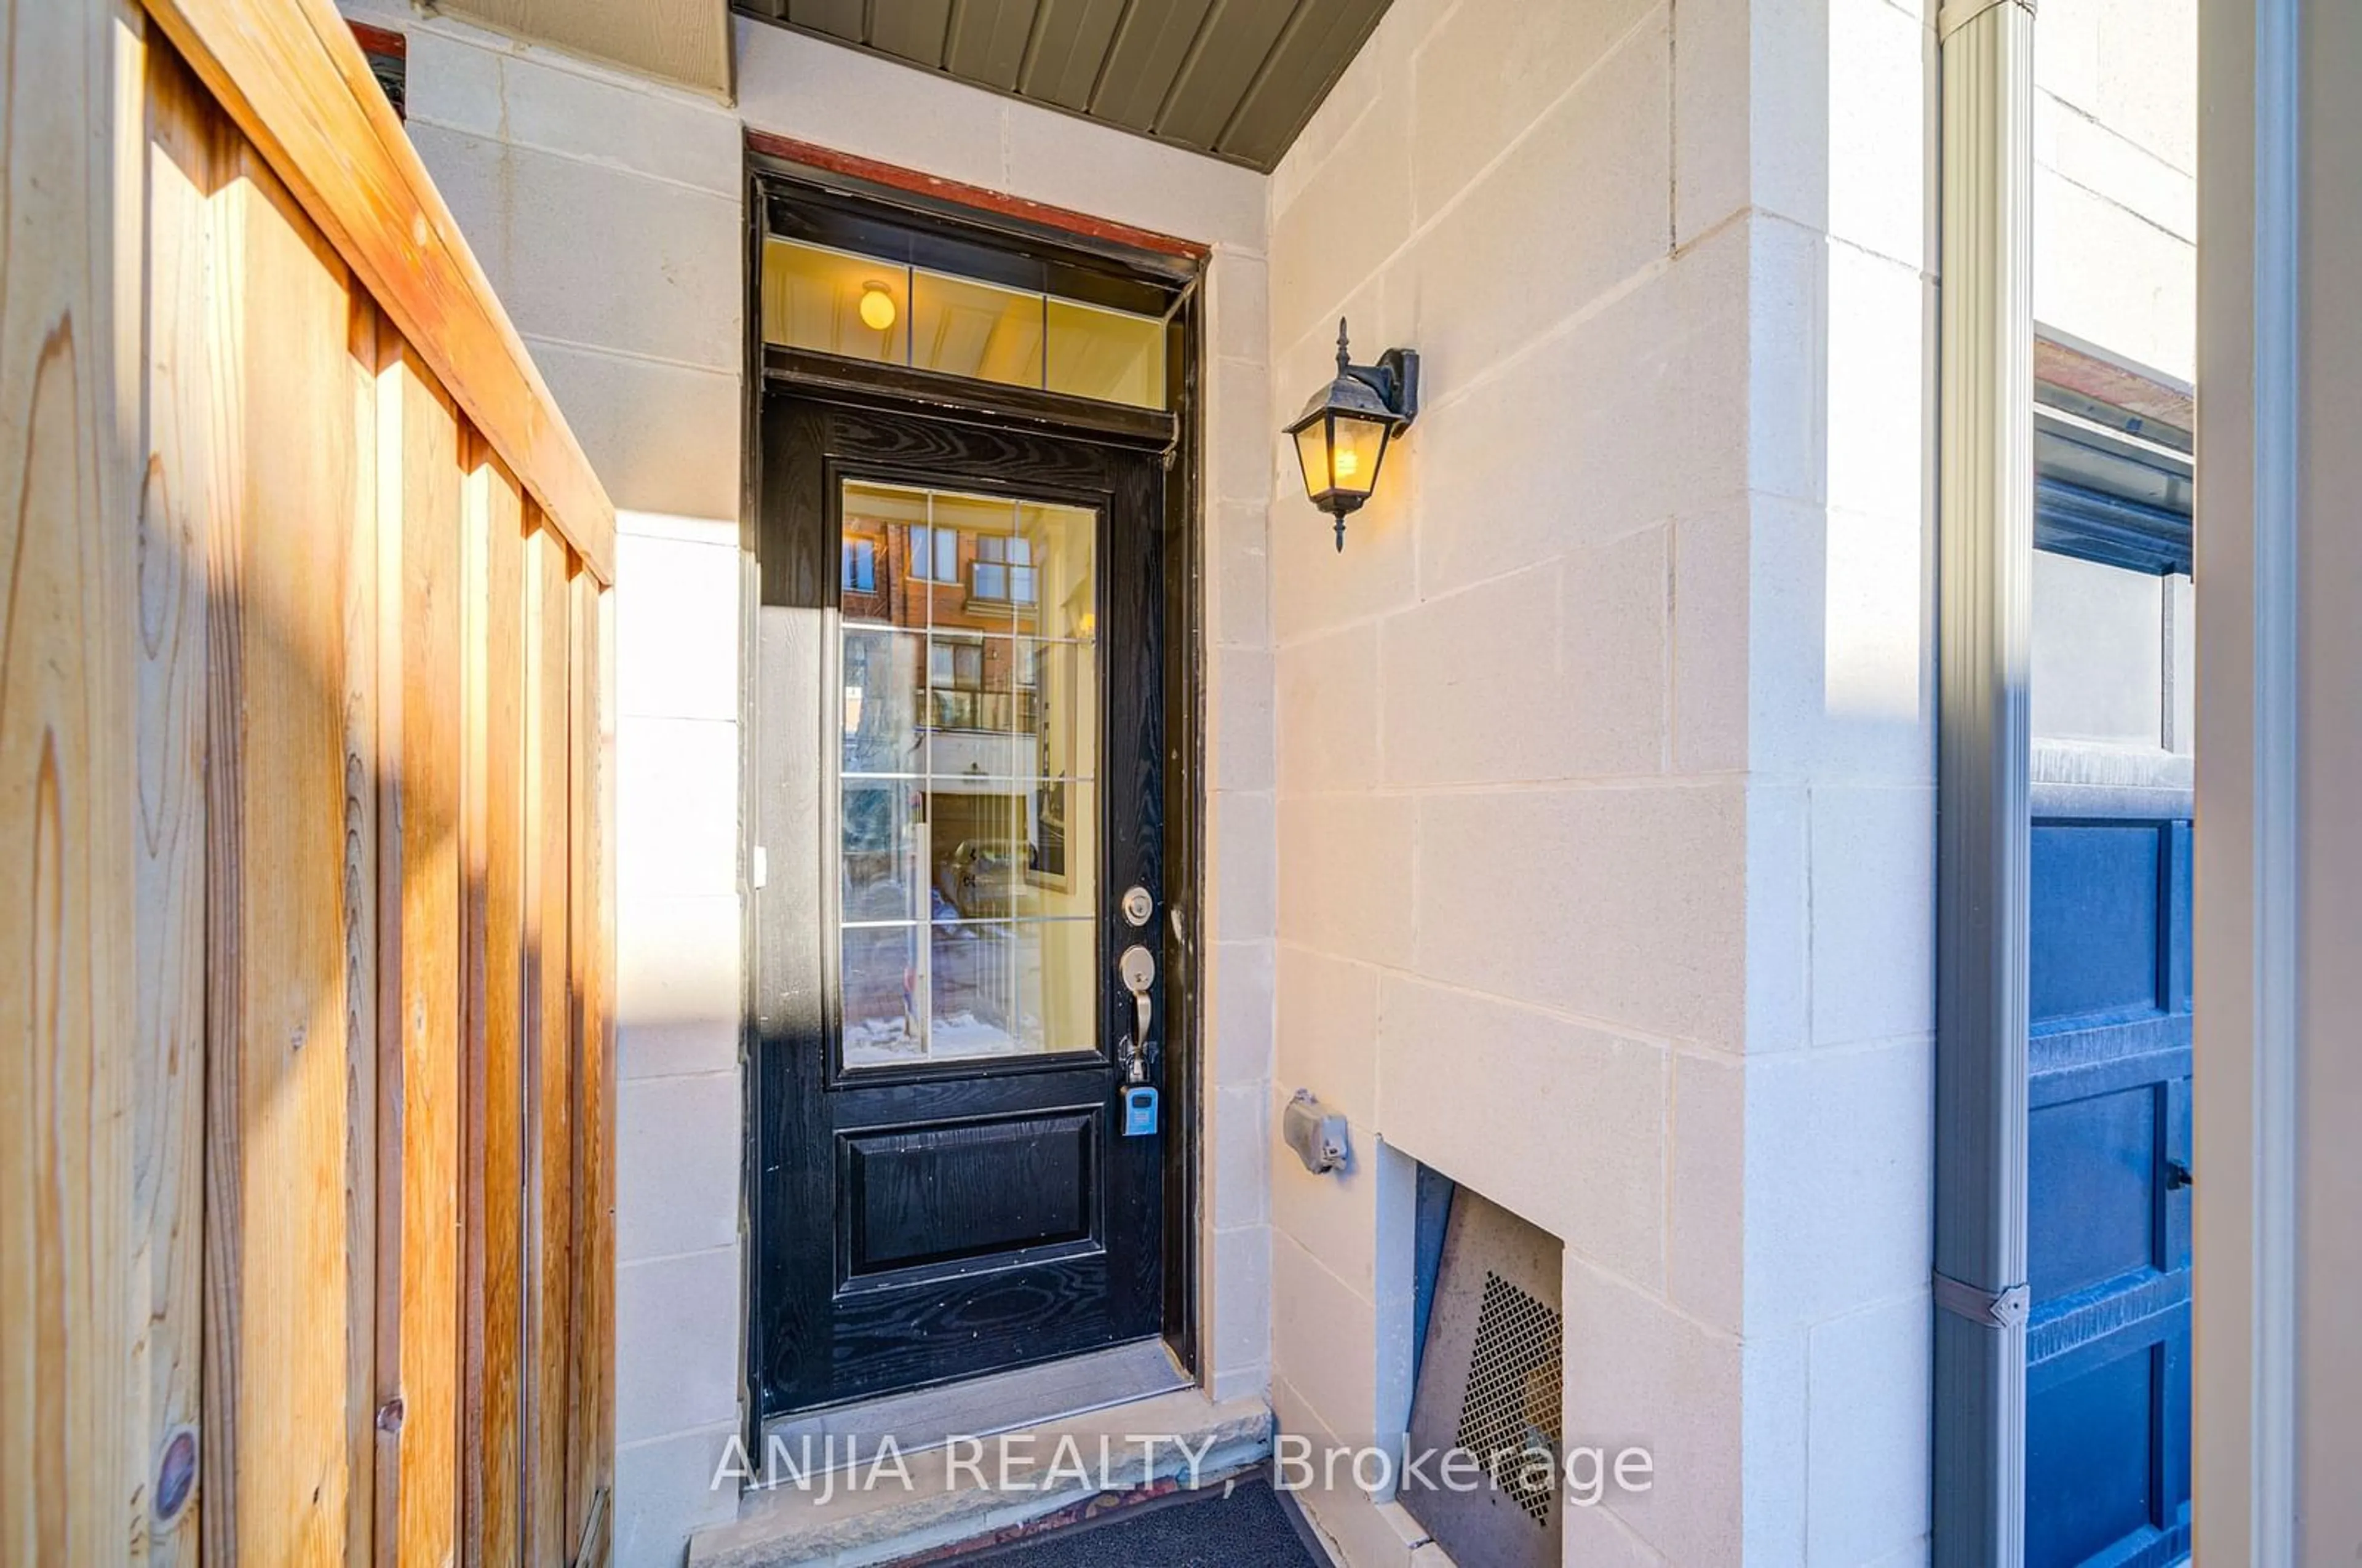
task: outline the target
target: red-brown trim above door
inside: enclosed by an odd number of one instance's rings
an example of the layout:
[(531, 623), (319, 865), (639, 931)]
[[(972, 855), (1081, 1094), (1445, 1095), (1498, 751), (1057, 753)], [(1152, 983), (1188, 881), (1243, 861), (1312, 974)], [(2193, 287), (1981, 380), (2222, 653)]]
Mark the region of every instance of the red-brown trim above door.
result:
[(2194, 397), (2190, 388), (2170, 382), (2158, 374), (2116, 360), (2062, 336), (2037, 330), (2035, 345), (2035, 378), (2186, 432), (2194, 430)]
[(748, 128), (745, 142), (750, 150), (798, 164), (1029, 222), (1092, 239), (1200, 261), (1210, 255), (1210, 246), (841, 151), (776, 134)]
[(366, 54), (380, 54), (399, 59), (406, 59), (406, 37), (403, 33), (357, 21), (348, 21), (348, 26)]

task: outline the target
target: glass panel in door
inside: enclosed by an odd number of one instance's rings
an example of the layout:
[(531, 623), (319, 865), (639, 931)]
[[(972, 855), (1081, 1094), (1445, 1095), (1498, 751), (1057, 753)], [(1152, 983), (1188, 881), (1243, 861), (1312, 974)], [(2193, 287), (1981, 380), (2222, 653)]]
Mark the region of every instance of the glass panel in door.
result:
[(851, 480), (842, 487), (840, 609), (838, 962), (844, 1067), (859, 1069), (1095, 1049), (1099, 856), (1096, 512), (1083, 507)]

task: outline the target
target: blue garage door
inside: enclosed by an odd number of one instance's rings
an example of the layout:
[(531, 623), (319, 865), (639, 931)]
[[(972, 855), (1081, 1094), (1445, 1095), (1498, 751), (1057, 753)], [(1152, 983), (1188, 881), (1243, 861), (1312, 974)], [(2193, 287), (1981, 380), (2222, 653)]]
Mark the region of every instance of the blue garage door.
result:
[(2032, 830), (2031, 968), (2027, 1560), (2032, 1568), (2169, 1564), (2189, 1553), (2190, 1494), (2191, 822), (2037, 817)]

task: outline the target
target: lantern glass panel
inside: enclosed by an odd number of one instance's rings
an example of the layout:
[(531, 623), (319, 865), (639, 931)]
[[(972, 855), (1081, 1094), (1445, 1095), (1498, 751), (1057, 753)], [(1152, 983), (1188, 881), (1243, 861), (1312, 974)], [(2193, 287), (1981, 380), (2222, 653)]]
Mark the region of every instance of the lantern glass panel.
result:
[(1327, 461), (1331, 488), (1339, 491), (1366, 497), (1373, 490), (1390, 431), (1387, 422), (1344, 414), (1339, 414), (1330, 421), (1333, 432)]
[(1316, 497), (1330, 490), (1328, 428), (1330, 423), (1329, 417), (1323, 416), (1313, 420), (1296, 432), (1297, 454), (1308, 495)]

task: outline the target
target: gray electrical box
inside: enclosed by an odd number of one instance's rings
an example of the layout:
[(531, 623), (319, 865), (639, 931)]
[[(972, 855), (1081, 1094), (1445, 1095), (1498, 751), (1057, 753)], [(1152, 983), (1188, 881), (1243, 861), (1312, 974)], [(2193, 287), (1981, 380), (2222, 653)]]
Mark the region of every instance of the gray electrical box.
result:
[(1342, 1116), (1329, 1113), (1308, 1089), (1298, 1088), (1283, 1113), (1283, 1137), (1308, 1170), (1317, 1175), (1348, 1167), (1352, 1157), (1346, 1121)]

